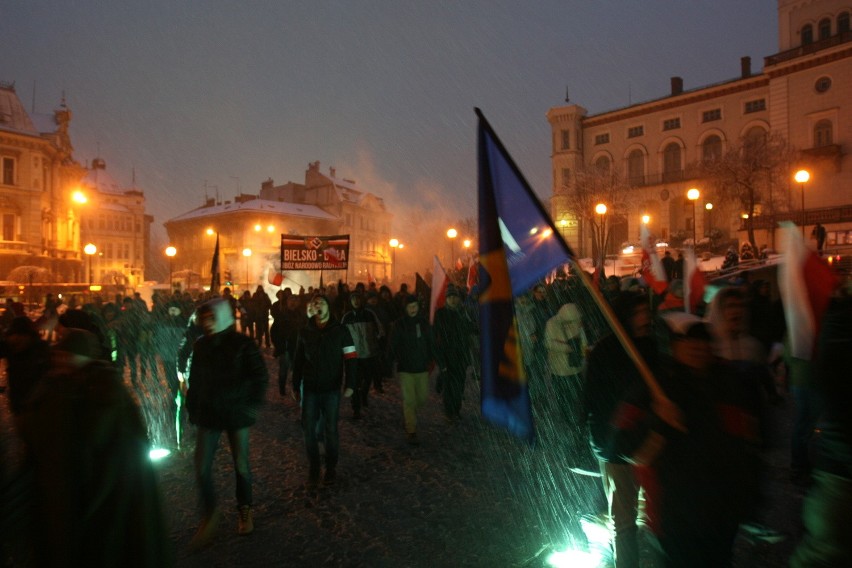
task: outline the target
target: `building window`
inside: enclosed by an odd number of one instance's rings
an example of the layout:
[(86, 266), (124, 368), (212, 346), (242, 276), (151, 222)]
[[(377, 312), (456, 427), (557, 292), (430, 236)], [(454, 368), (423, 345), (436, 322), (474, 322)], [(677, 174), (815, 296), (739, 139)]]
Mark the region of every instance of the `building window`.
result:
[(758, 112), (766, 110), (766, 103), (765, 99), (756, 99), (758, 100), (749, 101), (745, 103), (745, 114), (751, 113)]
[(603, 174), (608, 174), (610, 170), (610, 159), (606, 156), (601, 156), (595, 161), (594, 166), (597, 172)]
[(812, 25), (808, 24), (803, 26), (800, 33), (801, 39), (801, 45), (807, 45), (813, 43), (813, 29)]
[(9, 213), (2, 213), (2, 239), (5, 241), (15, 241), (16, 215)]
[(561, 130), (561, 149), (566, 150), (570, 149), (570, 130)]
[(645, 171), (645, 164), (644, 153), (640, 150), (636, 149), (636, 150), (631, 151), (628, 157), (628, 180), (631, 185), (643, 185), (645, 181), (644, 179)]
[(843, 12), (837, 16), (837, 28), (838, 34), (841, 34), (850, 31), (850, 16), (849, 12)]
[(562, 187), (568, 187), (570, 183), (570, 179), (571, 171), (569, 168), (562, 168), (561, 173), (561, 183)]
[(716, 135), (711, 135), (705, 139), (702, 145), (702, 161), (709, 162), (715, 161), (721, 158), (722, 148), (722, 142), (720, 137)]
[(818, 28), (819, 39), (821, 40), (829, 38), (831, 35), (831, 19), (825, 18), (819, 21)]
[(680, 118), (671, 118), (673, 119), (668, 119), (663, 122), (663, 130), (666, 131), (670, 130), (679, 129), (681, 126), (680, 122)]
[(830, 88), (832, 84), (831, 78), (824, 76), (817, 79), (814, 86), (815, 90), (819, 93), (823, 93), (827, 92)]
[(15, 185), (15, 159), (10, 157), (3, 157), (2, 162), (2, 183), (5, 185)]
[(664, 148), (664, 164), (663, 181), (676, 181), (682, 179), (681, 154), (681, 147), (676, 143), (671, 143)]
[(714, 121), (721, 120), (722, 116), (721, 109), (717, 108), (712, 110), (704, 111), (702, 114), (702, 122), (704, 123)]
[(610, 137), (609, 133), (604, 133), (606, 134), (600, 134), (596, 135), (595, 140), (595, 144), (597, 145), (606, 144), (610, 142)]
[(833, 144), (833, 129), (831, 121), (827, 119), (824, 119), (817, 122), (814, 127), (814, 147), (823, 147)]
[(644, 135), (644, 126), (638, 126), (632, 127), (628, 129), (628, 138), (632, 138), (639, 137)]

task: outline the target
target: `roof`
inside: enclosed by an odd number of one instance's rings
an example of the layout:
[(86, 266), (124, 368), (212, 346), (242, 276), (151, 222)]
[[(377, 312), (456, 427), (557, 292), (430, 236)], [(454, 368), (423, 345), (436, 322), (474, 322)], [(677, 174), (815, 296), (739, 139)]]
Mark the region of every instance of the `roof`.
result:
[(95, 168), (89, 169), (81, 182), (82, 185), (89, 188), (93, 188), (99, 192), (103, 193), (118, 194), (122, 194), (130, 188), (122, 188), (107, 171), (103, 168)]
[(201, 207), (171, 219), (167, 223), (198, 219), (224, 214), (240, 212), (272, 214), (311, 218), (323, 220), (336, 220), (337, 217), (314, 205), (257, 199), (236, 203), (227, 203)]
[(14, 85), (0, 84), (0, 130), (16, 132), (34, 135), (38, 135), (39, 133), (29, 115), (15, 92)]

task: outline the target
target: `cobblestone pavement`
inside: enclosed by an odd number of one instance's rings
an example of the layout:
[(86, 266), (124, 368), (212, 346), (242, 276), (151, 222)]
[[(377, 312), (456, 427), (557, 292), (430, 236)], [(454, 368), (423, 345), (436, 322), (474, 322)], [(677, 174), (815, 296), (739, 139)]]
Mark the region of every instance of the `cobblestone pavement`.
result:
[[(581, 514), (597, 512), (602, 499), (596, 478), (572, 474), (555, 427), (540, 428), (539, 443), (532, 448), (483, 423), (479, 417), (479, 396), (474, 381), (468, 381), (461, 421), (451, 425), (444, 421), (438, 396), (434, 392), (419, 418), (420, 447), (408, 446), (403, 430), (400, 392), (396, 381), (386, 378), (384, 394), (373, 393), (363, 419), (354, 421), (348, 402), (342, 403), (340, 424), (341, 452), (337, 485), (312, 491), (306, 489), (307, 468), (297, 406), (289, 396), (282, 398), (276, 390), (277, 364), (266, 354), (271, 378), (267, 401), (251, 434), (255, 533), (238, 537), (233, 470), (224, 436), (214, 465), (215, 481), (224, 517), (218, 535), (208, 547), (191, 554), (187, 545), (197, 528), (198, 518), (191, 449), (175, 453), (157, 465), (177, 567), (266, 567), (270, 566), (411, 567), (476, 567), (547, 566), (548, 555), (573, 543), (578, 549), (587, 546), (577, 523)], [(775, 442), (767, 455), (767, 497), (761, 521), (789, 536), (778, 545), (753, 544), (740, 537), (736, 544), (736, 565), (744, 567), (784, 567), (799, 534), (801, 497), (787, 481), (787, 445), (791, 404), (789, 400), (774, 409)], [(185, 448), (193, 447), (191, 428), (185, 435)]]

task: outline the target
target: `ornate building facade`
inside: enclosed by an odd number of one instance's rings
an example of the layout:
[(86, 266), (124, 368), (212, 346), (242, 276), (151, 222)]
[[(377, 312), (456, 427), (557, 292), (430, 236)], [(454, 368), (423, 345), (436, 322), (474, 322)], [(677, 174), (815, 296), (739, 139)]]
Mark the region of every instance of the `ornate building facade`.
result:
[[(217, 233), (220, 245), (220, 267), (224, 281), (229, 281), (238, 289), (253, 289), (266, 281), (264, 275), (280, 266), (280, 234), (307, 235), (350, 234), (349, 269), (323, 275), (326, 282), (342, 279), (367, 281), (368, 276), (379, 280), (392, 278), (389, 244), (392, 215), (388, 212), (382, 198), (358, 188), (354, 180), (338, 178), (333, 167), (324, 175), (318, 162), (312, 162), (306, 171), (304, 183), (290, 182), (277, 186), (271, 178), (263, 182), (258, 195), (242, 194), (229, 201), (219, 203), (209, 198), (204, 206), (171, 219), (164, 224), (171, 244), (176, 249), (171, 261), (172, 277), (183, 286), (198, 288), (208, 285), (211, 280), (211, 264)], [(314, 273), (289, 274), (282, 285), (292, 287), (318, 285), (320, 274)]]
[[(553, 108), (546, 114), (552, 130), (552, 216), (568, 240), (586, 255), (591, 251), (591, 214), (571, 210), (579, 172), (592, 169), (618, 172), (632, 198), (626, 210), (614, 211), (610, 253), (623, 241), (636, 241), (644, 215), (652, 233), (665, 241), (694, 234), (699, 238), (716, 228), (727, 238), (745, 241), (747, 224), (754, 228), (756, 244), (774, 244), (774, 227), (784, 219), (803, 225), (808, 236), (816, 222), (828, 229), (828, 246), (852, 245), (852, 163), (849, 152), (852, 130), (852, 33), (850, 29), (850, 5), (843, 0), (778, 0), (779, 52), (765, 57), (762, 72), (752, 73), (750, 58), (742, 58), (739, 78), (695, 89), (685, 89), (681, 78), (673, 77), (669, 96), (594, 115), (576, 103)], [(799, 159), (781, 184), (762, 193), (749, 219), (735, 204), (717, 203), (707, 179), (702, 179), (690, 165), (719, 158), (729, 147), (758, 134), (778, 135), (799, 152)], [(804, 184), (793, 180), (795, 169), (807, 169), (811, 178)], [(699, 199), (691, 201), (686, 197), (688, 189), (699, 189)]]

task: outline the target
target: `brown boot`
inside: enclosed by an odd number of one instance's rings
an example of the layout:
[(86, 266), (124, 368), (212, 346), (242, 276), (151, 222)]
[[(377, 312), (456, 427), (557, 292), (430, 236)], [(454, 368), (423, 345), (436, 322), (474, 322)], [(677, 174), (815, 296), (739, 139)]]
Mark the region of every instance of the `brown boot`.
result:
[(239, 509), (238, 530), (237, 531), (239, 535), (247, 535), (252, 533), (254, 529), (252, 512), (250, 506), (241, 506)]
[(217, 507), (202, 519), (201, 523), (195, 534), (190, 542), (189, 546), (190, 550), (196, 551), (206, 546), (214, 537), (221, 519), (221, 512)]

